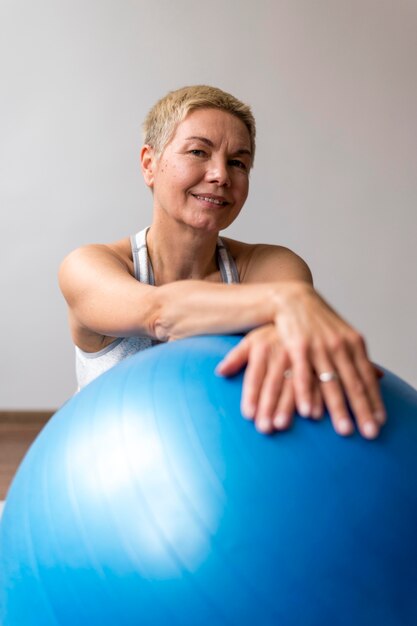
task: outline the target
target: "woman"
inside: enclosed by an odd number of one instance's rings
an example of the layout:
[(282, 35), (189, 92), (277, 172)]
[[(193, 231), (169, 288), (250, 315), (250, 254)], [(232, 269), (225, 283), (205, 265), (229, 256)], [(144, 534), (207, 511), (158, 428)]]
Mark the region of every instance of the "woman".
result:
[(81, 386), (126, 356), (160, 341), (168, 341), (196, 334), (242, 332), (247, 334), (217, 367), (219, 375), (230, 376), (246, 366), (242, 396), (242, 413), (264, 433), (289, 428), (295, 408), (303, 417), (320, 418), (325, 403), (337, 432), (342, 435), (352, 434), (354, 427), (346, 402), (347, 397), (360, 432), (365, 438), (375, 438), (386, 418), (374, 369), (367, 356), (364, 341), (314, 290), (309, 269), (296, 254), (280, 246), (248, 244), (218, 236), (236, 219), (247, 198), (250, 172), (255, 155), (255, 123), (250, 108), (220, 89), (204, 86), (193, 86), (171, 92), (151, 109), (144, 124), (145, 142), (141, 152), (143, 178), (153, 194), (153, 220), (151, 226), (133, 237), (107, 245), (90, 245), (71, 252), (60, 268), (60, 284), (69, 307), (70, 326), (76, 348), (78, 380)]

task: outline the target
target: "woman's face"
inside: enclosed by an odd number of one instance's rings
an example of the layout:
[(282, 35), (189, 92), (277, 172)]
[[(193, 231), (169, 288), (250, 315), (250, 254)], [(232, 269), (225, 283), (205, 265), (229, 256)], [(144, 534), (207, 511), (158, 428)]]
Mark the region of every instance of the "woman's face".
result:
[(195, 229), (202, 229), (207, 232), (218, 232), (230, 225), (239, 213), (247, 197), (248, 192), (251, 157), (249, 132), (243, 122), (233, 115), (218, 109), (198, 109), (193, 111), (179, 124), (173, 137), (157, 160), (149, 147), (142, 150), (142, 162), (145, 180), (153, 190), (155, 211), (164, 216), (187, 225)]

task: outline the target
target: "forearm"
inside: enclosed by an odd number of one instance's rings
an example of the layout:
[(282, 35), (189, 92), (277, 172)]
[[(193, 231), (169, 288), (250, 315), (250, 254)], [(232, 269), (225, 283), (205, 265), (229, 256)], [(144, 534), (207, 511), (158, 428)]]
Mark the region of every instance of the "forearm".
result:
[(227, 333), (242, 332), (276, 320), (280, 312), (287, 307), (288, 299), (312, 287), (302, 280), (276, 281), (261, 277), (259, 282), (229, 285), (196, 280), (181, 280), (156, 287), (140, 283), (131, 275), (118, 256), (103, 246), (90, 246), (71, 253), (61, 266), (60, 277), (61, 288), (69, 306), (74, 328), (104, 336), (121, 337), (125, 336), (146, 335), (163, 340), (169, 340), (199, 334)]
[(298, 289), (309, 289), (308, 285), (299, 281), (267, 283), (244, 285), (227, 285), (188, 280), (168, 284), (157, 289), (154, 295), (157, 302), (154, 317), (151, 326), (155, 337), (162, 341), (176, 339), (187, 336), (201, 334), (244, 332), (252, 328), (274, 321), (288, 293)]
[(163, 341), (199, 334), (243, 332), (249, 328), (265, 323), (270, 319), (272, 312), (266, 289), (258, 285), (252, 286), (212, 284), (201, 281), (181, 281), (165, 285), (157, 290), (158, 307), (154, 322), (154, 331), (157, 338)]

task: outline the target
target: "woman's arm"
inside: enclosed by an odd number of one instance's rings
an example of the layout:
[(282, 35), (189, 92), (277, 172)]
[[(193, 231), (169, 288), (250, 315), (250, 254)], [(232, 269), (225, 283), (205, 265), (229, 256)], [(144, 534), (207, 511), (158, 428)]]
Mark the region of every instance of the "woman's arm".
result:
[[(113, 246), (87, 246), (69, 255), (60, 269), (60, 283), (70, 308), (74, 341), (81, 347), (79, 339), (90, 342), (92, 335), (98, 339), (145, 334), (164, 341), (197, 334), (243, 332), (269, 324), (268, 340), (261, 345), (259, 332), (252, 341), (250, 332), (220, 367), (220, 374), (230, 375), (248, 363), (258, 363), (257, 370), (257, 392), (252, 395), (253, 404), (262, 399), (262, 390), (270, 399), (277, 396), (277, 388), (267, 383), (270, 378), (284, 380), (284, 371), (291, 368), (296, 407), (302, 415), (311, 415), (317, 394), (317, 375), (324, 372), (336, 372), (338, 379), (320, 384), (322, 395), (340, 434), (348, 434), (351, 430), (351, 422), (343, 392), (347, 395), (362, 433), (368, 437), (375, 437), (385, 416), (373, 368), (368, 358), (363, 338), (351, 327), (316, 293), (311, 284), (297, 275), (298, 271), (308, 277), (304, 266), (278, 248), (261, 249), (256, 263), (249, 261), (245, 273), (246, 284), (226, 285), (194, 280), (180, 281), (157, 287), (141, 284), (133, 276), (128, 260)], [(259, 375), (265, 363), (269, 363), (264, 376)], [(289, 275), (291, 280), (272, 280)], [(243, 392), (248, 397), (249, 382)], [(274, 350), (268, 350), (274, 337)]]
[(110, 247), (101, 245), (90, 245), (72, 252), (62, 263), (59, 274), (60, 286), (74, 320), (74, 325), (101, 336), (116, 337), (123, 336), (146, 335), (165, 341), (202, 333), (215, 333), (242, 332), (274, 320), (276, 307), (275, 302), (277, 287), (274, 283), (239, 285), (227, 285), (194, 280), (181, 280), (158, 287), (150, 286), (139, 282), (130, 273), (127, 260)]
[[(301, 415), (319, 419), (322, 414), (324, 401), (337, 431), (344, 436), (353, 432), (353, 424), (346, 402), (347, 398), (361, 434), (367, 438), (375, 438), (386, 418), (378, 384), (376, 370), (369, 360), (364, 338), (325, 302), (317, 292), (299, 282), (312, 283), (312, 278), (307, 265), (291, 251), (262, 244), (254, 248), (245, 272), (245, 281), (250, 282), (273, 280), (278, 273), (296, 280), (282, 284), (274, 323), (252, 330), (217, 368), (221, 375), (232, 375), (246, 365), (242, 397), (242, 413), (255, 421), (262, 433), (289, 427), (295, 407)], [(317, 376), (324, 373), (336, 374), (335, 378), (322, 383)]]

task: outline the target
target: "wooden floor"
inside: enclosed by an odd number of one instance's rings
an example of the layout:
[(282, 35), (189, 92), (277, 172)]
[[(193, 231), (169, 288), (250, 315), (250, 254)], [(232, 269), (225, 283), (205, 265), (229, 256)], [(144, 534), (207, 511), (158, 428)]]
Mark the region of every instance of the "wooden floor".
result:
[(53, 413), (50, 409), (43, 411), (30, 412), (14, 411), (0, 411), (0, 500), (4, 500), (12, 479), (22, 458), (32, 442)]

